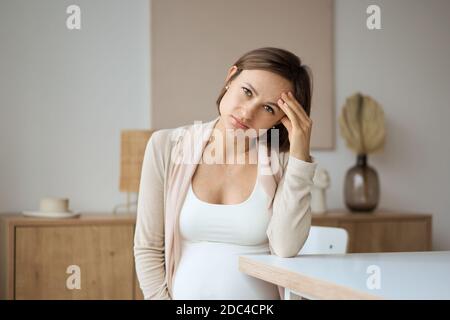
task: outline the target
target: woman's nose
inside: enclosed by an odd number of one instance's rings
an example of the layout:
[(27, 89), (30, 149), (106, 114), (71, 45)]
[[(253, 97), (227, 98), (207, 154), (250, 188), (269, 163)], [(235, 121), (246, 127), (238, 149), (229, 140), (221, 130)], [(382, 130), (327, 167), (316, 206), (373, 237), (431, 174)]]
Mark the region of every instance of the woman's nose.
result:
[(252, 119), (257, 109), (257, 105), (256, 103), (248, 102), (244, 107), (242, 111), (242, 116), (247, 119)]

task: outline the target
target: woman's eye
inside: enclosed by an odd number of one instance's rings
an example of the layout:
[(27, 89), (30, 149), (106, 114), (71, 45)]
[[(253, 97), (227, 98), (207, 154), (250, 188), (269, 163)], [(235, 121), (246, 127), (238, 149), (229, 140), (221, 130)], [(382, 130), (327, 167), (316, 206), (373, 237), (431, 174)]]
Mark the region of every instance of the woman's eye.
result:
[[(252, 93), (250, 90), (245, 87), (242, 87), (243, 90), (245, 95), (248, 95), (246, 96), (251, 97)], [(272, 107), (265, 105), (264, 107), (266, 111), (267, 111), (273, 114), (274, 113), (274, 109)]]
[(267, 110), (265, 111), (267, 111), (271, 113), (274, 113), (274, 111), (272, 107), (266, 105), (266, 106), (263, 107)]
[(252, 92), (248, 89), (244, 87), (242, 87), (242, 88), (244, 92), (247, 96), (251, 96)]

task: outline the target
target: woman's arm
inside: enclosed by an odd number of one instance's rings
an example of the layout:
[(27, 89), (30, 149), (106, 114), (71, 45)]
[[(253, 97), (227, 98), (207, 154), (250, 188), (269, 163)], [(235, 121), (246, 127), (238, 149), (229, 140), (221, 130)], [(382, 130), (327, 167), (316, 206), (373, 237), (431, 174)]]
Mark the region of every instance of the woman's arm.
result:
[(145, 299), (171, 299), (167, 287), (165, 280), (164, 209), (164, 165), (163, 156), (164, 144), (160, 144), (161, 136), (160, 132), (154, 132), (148, 142), (145, 152), (142, 168), (137, 209), (137, 217), (134, 241), (134, 253), (137, 277)]
[(290, 155), (287, 167), (282, 178), (277, 187), (273, 204), (273, 210), (272, 217), (267, 230), (267, 233), (272, 250), (277, 256), (284, 257), (291, 257), (296, 256), (302, 247), (308, 236), (311, 224), (311, 211), (310, 206), (312, 181), (317, 164), (303, 161)]

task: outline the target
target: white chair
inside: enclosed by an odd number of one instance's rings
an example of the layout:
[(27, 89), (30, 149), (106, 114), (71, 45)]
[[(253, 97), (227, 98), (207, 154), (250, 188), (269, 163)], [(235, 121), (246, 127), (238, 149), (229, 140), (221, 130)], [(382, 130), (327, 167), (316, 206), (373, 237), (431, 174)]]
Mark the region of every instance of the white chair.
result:
[[(312, 226), (309, 233), (308, 237), (301, 250), (299, 251), (298, 256), (316, 254), (344, 254), (347, 252), (348, 240), (348, 234), (346, 230), (342, 228), (328, 227)], [(298, 300), (302, 299), (301, 295), (285, 287), (285, 300)]]
[(347, 252), (348, 238), (348, 234), (346, 230), (342, 228), (330, 227), (312, 226), (310, 229), (309, 235), (298, 255), (309, 254), (343, 254)]

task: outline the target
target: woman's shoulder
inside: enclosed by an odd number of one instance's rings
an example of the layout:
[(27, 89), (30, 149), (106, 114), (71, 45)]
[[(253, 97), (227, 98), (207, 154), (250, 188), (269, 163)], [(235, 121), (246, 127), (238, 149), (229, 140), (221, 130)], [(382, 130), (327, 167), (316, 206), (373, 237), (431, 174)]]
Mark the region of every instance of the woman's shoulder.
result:
[(173, 146), (173, 144), (181, 140), (182, 137), (188, 132), (192, 131), (194, 125), (184, 125), (179, 127), (163, 129), (158, 129), (153, 132), (150, 138), (150, 142), (156, 147), (160, 148), (169, 146)]
[(158, 129), (154, 131), (153, 131), (150, 138), (149, 142), (153, 145), (158, 148), (165, 146), (170, 141), (173, 134), (174, 129)]
[(151, 138), (156, 147), (160, 148), (165, 147), (173, 147), (177, 143), (182, 141), (184, 137), (188, 137), (192, 138), (197, 133), (203, 134), (205, 129), (211, 127), (217, 119), (207, 122), (196, 122), (193, 124), (189, 124), (172, 128), (164, 129), (159, 129), (153, 132)]
[(165, 160), (167, 160), (167, 157), (170, 157), (171, 150), (178, 140), (176, 132), (177, 132), (177, 128), (171, 128), (169, 129), (158, 129), (153, 131), (147, 143), (147, 148), (158, 154)]

